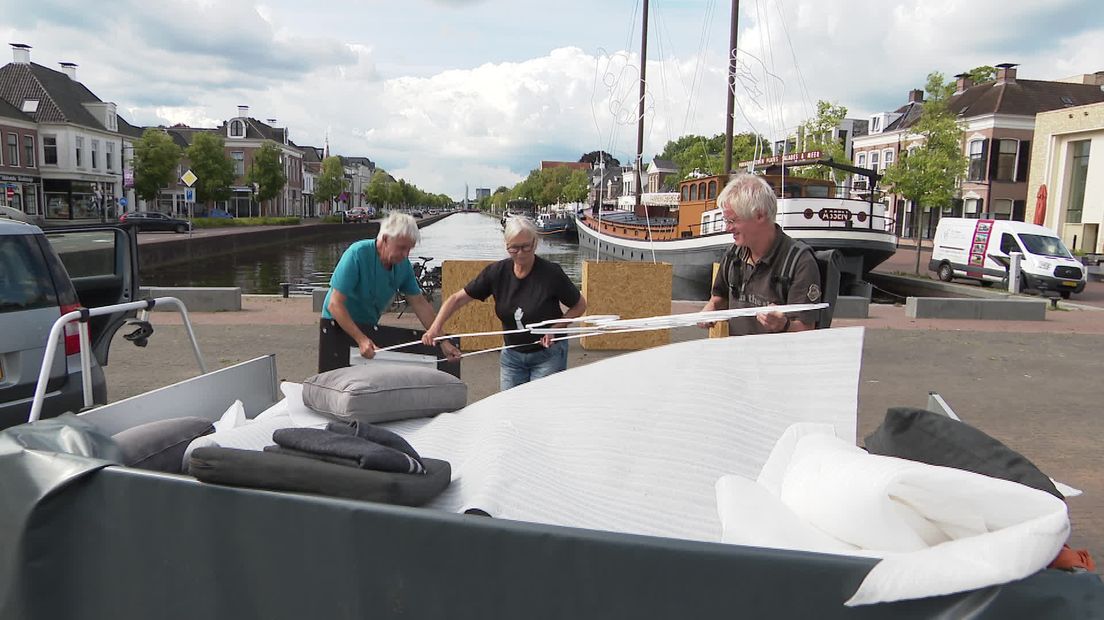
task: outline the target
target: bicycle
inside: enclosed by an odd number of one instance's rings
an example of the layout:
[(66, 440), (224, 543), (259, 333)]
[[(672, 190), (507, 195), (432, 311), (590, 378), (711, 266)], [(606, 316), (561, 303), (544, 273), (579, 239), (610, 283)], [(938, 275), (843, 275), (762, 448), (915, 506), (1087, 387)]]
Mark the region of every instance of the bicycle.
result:
[[(427, 266), (434, 258), (419, 256), (412, 263), (414, 274), (425, 298), (432, 304), (436, 299), (440, 292), (442, 281), (442, 270), (441, 266), (431, 267)], [(397, 310), (400, 318), (407, 308), (406, 300), (397, 296), (392, 305), (392, 311)]]

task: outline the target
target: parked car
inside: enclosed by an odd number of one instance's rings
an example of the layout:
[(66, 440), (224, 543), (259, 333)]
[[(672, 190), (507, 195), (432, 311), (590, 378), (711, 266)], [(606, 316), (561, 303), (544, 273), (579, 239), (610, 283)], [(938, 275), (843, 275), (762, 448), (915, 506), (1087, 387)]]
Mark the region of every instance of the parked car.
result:
[(29, 215), (18, 209), (5, 206), (0, 206), (0, 218), (4, 218), (31, 224), (41, 227), (45, 226), (45, 218), (37, 215)]
[[(59, 317), (80, 307), (92, 307), (135, 301), (138, 293), (138, 275), (136, 234), (126, 228), (108, 225), (51, 229), (46, 234), (38, 226), (0, 219), (0, 429), (27, 421), (51, 326)], [(47, 417), (80, 410), (84, 403), (80, 356), (81, 344), (76, 323), (67, 327), (59, 345), (65, 353), (56, 357), (50, 371), (42, 416)], [(108, 350), (115, 332), (126, 323), (128, 312), (90, 319), (91, 383), (94, 403), (107, 403), (107, 389), (102, 367), (108, 360)]]
[(167, 231), (179, 233), (187, 233), (191, 228), (191, 224), (187, 220), (171, 217), (161, 212), (130, 212), (122, 215), (118, 221), (131, 225), (138, 231)]
[(218, 208), (211, 208), (205, 217), (219, 219), (233, 219), (234, 215), (229, 213), (225, 210)]
[(344, 222), (352, 222), (359, 223), (368, 222), (371, 218), (372, 214), (369, 209), (361, 207), (356, 207), (344, 213)]

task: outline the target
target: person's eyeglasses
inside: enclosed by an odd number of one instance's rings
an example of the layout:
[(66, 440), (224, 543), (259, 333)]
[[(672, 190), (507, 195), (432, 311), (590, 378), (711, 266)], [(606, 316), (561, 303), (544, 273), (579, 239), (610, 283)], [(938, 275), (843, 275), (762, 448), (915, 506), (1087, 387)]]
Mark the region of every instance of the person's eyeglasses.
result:
[(739, 220), (735, 218), (728, 218), (726, 217), (722, 219), (726, 226), (727, 225), (732, 226), (730, 225), (735, 225)]
[(534, 246), (532, 242), (524, 244), (517, 244), (507, 245), (506, 249), (508, 253), (515, 254), (519, 252), (528, 252), (532, 250)]

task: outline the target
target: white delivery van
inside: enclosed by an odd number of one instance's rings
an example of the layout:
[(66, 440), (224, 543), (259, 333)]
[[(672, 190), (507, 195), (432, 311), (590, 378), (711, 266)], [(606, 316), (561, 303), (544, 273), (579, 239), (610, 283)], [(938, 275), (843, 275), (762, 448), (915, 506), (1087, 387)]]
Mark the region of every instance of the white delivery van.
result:
[(1016, 221), (960, 218), (943, 218), (938, 223), (929, 270), (936, 272), (942, 281), (949, 282), (955, 277), (979, 280), (984, 285), (1006, 281), (1010, 252), (1022, 253), (1020, 283), (1021, 291), (1051, 290), (1059, 292), (1063, 298), (1069, 298), (1070, 294), (1083, 292), (1086, 282), (1086, 271), (1083, 265), (1073, 257), (1053, 230), (1040, 226)]

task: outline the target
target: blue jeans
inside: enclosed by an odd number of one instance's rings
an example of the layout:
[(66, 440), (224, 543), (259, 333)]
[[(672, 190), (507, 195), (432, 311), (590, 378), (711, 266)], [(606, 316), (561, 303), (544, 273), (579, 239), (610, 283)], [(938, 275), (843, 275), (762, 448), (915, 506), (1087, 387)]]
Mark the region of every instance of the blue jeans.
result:
[(502, 351), (500, 355), (500, 390), (504, 391), (521, 384), (565, 370), (567, 366), (567, 357), (568, 345), (567, 341), (559, 341), (552, 344), (549, 348), (528, 353), (510, 349)]

